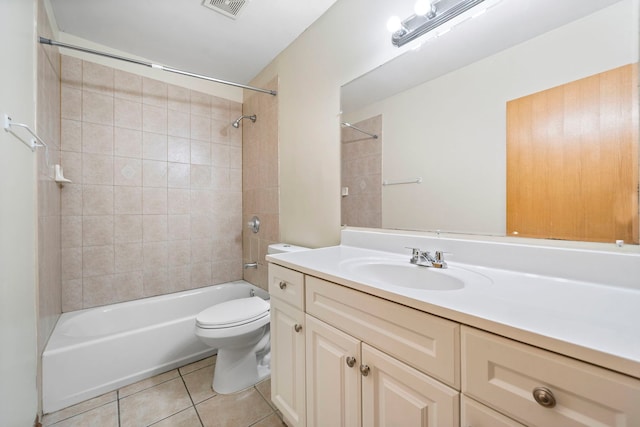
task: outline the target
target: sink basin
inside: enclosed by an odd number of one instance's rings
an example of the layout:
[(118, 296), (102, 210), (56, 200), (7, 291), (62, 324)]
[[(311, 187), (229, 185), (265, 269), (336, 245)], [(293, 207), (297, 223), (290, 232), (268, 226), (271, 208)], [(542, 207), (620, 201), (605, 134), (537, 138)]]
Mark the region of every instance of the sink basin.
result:
[(452, 267), (445, 269), (418, 266), (405, 261), (396, 261), (381, 259), (359, 259), (342, 262), (341, 267), (345, 272), (366, 283), (378, 284), (429, 291), (451, 291), (463, 289), (467, 286), (492, 282), (486, 276), (462, 268)]

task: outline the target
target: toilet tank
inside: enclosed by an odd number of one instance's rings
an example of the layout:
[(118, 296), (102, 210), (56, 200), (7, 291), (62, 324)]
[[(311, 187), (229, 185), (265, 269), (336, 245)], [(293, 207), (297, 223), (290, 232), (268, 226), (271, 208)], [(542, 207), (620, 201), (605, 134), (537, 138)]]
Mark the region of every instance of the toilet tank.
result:
[(284, 243), (275, 243), (277, 244), (272, 244), (268, 246), (267, 254), (277, 254), (282, 253), (295, 252), (305, 250), (309, 250), (310, 248), (292, 245)]

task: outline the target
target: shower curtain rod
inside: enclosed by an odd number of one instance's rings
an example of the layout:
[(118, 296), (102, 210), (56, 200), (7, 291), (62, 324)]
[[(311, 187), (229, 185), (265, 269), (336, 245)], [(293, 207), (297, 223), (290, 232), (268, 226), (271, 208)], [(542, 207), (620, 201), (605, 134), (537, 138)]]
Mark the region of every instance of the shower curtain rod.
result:
[(344, 126), (349, 127), (353, 129), (369, 136), (375, 139), (377, 139), (379, 135), (371, 133), (364, 130), (347, 122), (342, 122), (341, 124)]
[(42, 37), (38, 37), (41, 44), (48, 44), (54, 46), (61, 47), (101, 56), (123, 61), (169, 72), (188, 76), (227, 85), (238, 87), (249, 90), (265, 93), (276, 96), (277, 92), (273, 90), (265, 89), (242, 84), (218, 79), (173, 68), (161, 65), (107, 53), (59, 42)]

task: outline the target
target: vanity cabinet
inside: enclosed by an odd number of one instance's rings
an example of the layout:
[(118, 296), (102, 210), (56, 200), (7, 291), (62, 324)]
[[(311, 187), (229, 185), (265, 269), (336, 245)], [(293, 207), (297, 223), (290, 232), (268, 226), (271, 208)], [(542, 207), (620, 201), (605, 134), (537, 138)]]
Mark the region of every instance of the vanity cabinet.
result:
[(305, 400), (305, 325), (304, 304), (304, 277), (301, 273), (269, 263), (270, 318), (271, 348), (271, 399), (287, 420), (291, 427), (300, 427), (306, 424)]
[(635, 378), (453, 321), (351, 288), (347, 281), (342, 285), (270, 263), (272, 358), (272, 400), (291, 426), (416, 426), (477, 427), (640, 427), (640, 380)]

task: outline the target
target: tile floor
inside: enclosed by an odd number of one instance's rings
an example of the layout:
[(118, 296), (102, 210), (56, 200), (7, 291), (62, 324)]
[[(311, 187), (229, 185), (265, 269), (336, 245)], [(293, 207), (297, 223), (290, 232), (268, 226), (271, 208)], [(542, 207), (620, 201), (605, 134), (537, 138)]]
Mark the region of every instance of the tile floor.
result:
[(43, 426), (62, 427), (141, 427), (145, 426), (168, 427), (279, 427), (285, 426), (270, 401), (270, 380), (266, 380), (246, 390), (230, 395), (218, 395), (210, 388), (215, 362), (214, 356), (133, 384), (43, 417)]

